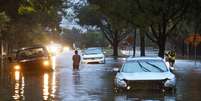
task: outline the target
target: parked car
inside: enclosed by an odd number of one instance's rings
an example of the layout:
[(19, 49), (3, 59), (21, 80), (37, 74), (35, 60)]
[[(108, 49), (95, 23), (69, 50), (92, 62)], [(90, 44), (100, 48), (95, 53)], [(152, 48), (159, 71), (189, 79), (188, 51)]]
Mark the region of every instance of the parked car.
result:
[(16, 53), (15, 63), (14, 68), (16, 70), (52, 70), (51, 58), (48, 53), (47, 49), (43, 46), (35, 46), (31, 47), (28, 47), (19, 49)]
[(122, 69), (117, 69), (117, 68), (114, 70), (118, 71), (115, 78), (114, 83), (115, 83), (115, 87), (117, 91), (122, 90), (126, 90), (139, 89), (137, 90), (146, 89), (155, 89), (165, 91), (171, 91), (169, 90), (175, 91), (176, 82), (176, 78), (175, 76), (166, 65), (163, 59), (158, 57), (137, 57), (135, 58), (128, 58), (121, 68)]
[(105, 56), (101, 48), (87, 48), (87, 49), (83, 51), (82, 59), (82, 63), (105, 63)]

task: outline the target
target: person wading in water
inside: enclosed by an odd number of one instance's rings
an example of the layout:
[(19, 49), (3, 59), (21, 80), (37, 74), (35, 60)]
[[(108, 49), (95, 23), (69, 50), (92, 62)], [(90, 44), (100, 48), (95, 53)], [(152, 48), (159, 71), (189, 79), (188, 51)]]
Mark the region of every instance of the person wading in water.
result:
[(75, 70), (79, 70), (79, 66), (81, 58), (80, 55), (79, 55), (77, 50), (75, 50), (75, 53), (72, 58), (73, 62), (73, 69)]

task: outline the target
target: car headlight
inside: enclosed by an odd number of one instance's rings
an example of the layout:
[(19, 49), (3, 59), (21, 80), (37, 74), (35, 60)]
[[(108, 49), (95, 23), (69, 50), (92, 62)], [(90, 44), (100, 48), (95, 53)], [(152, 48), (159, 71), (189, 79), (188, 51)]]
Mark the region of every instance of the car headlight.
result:
[(15, 65), (14, 68), (16, 70), (20, 70), (21, 66), (20, 68), (20, 65)]
[(45, 66), (49, 66), (50, 64), (48, 60), (44, 60), (46, 61), (43, 61), (43, 65)]
[(96, 59), (102, 59), (104, 57), (96, 57)]
[(167, 79), (164, 84), (165, 87), (174, 87), (176, 84), (176, 78), (171, 78), (173, 79)]
[(62, 49), (66, 52), (70, 50), (71, 49), (67, 46), (66, 46)]
[(117, 85), (121, 87), (127, 87), (127, 84), (125, 80), (123, 79), (117, 79)]

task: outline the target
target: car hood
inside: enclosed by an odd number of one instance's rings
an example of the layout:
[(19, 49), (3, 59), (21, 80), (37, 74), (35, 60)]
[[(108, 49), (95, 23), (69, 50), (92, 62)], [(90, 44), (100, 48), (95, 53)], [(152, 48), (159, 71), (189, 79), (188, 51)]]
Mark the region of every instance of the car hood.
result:
[(86, 55), (87, 54), (83, 55), (83, 58), (88, 58), (99, 57), (103, 57), (105, 55), (101, 54), (92, 54)]
[(122, 76), (119, 78), (123, 79), (130, 80), (159, 80), (170, 79), (175, 78), (175, 75), (170, 72), (156, 73), (146, 72), (143, 72), (139, 73), (119, 73), (119, 76)]
[(48, 60), (48, 57), (35, 57), (37, 58), (32, 58), (19, 60), (19, 62), (23, 62), (21, 63), (26, 62), (34, 61), (41, 60)]

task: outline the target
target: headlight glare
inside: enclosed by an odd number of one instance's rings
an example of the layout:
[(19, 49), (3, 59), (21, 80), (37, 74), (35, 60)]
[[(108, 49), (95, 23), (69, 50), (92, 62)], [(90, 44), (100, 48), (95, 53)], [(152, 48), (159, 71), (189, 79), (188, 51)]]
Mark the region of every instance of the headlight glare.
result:
[(44, 60), (46, 61), (43, 61), (43, 65), (45, 66), (49, 66), (49, 64), (50, 64), (48, 60)]
[(16, 70), (20, 70), (20, 65), (15, 65), (14, 68)]

